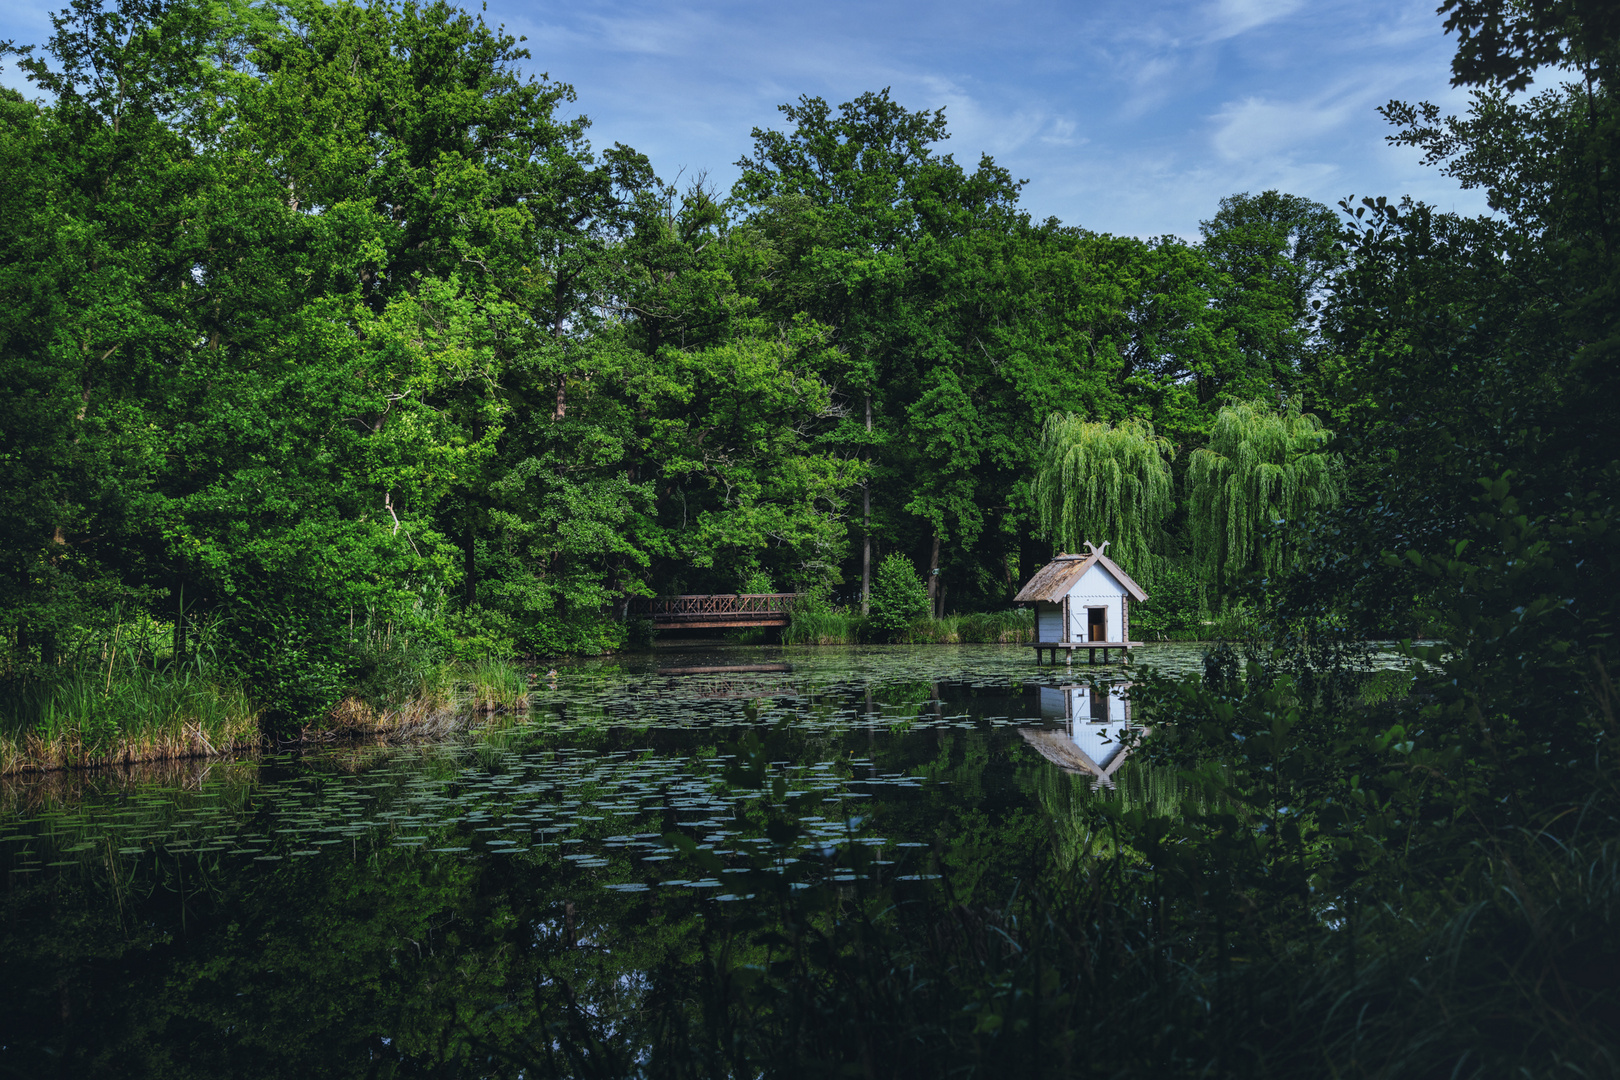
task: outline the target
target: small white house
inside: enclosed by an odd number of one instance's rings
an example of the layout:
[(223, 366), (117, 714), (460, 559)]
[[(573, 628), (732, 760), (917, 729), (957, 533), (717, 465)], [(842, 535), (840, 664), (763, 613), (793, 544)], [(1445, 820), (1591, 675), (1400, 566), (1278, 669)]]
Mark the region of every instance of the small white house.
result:
[(1141, 645), (1129, 639), (1130, 601), (1145, 601), (1148, 595), (1116, 564), (1105, 555), (1106, 541), (1100, 549), (1087, 542), (1085, 554), (1060, 554), (1038, 572), (1015, 597), (1015, 602), (1033, 603), (1036, 615), (1036, 656), (1039, 663), (1042, 648), (1050, 650), (1055, 663), (1057, 649), (1067, 649), (1071, 657), (1074, 648), (1088, 648), (1094, 661), (1096, 648), (1103, 648), (1105, 663), (1109, 649), (1125, 649)]

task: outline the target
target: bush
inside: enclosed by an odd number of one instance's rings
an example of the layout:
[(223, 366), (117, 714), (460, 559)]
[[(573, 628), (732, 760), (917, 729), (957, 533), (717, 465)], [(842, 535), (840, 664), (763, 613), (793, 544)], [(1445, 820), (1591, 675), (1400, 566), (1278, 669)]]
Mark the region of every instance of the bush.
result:
[(628, 648), (635, 651), (646, 651), (652, 648), (657, 635), (657, 627), (652, 619), (645, 617), (633, 617), (626, 622), (626, 643)]
[(915, 621), (928, 616), (930, 609), (926, 588), (909, 559), (899, 554), (890, 554), (880, 563), (872, 585), (868, 628), (877, 640), (891, 641), (901, 634)]
[(1131, 613), (1132, 632), (1139, 640), (1166, 640), (1196, 637), (1202, 633), (1202, 622), (1205, 613), (1204, 586), (1190, 573), (1179, 569), (1170, 571), (1155, 582), (1147, 602), (1133, 606)]
[(841, 609), (836, 609), (832, 601), (832, 586), (827, 583), (819, 583), (798, 594), (794, 602), (793, 611), (794, 615), (822, 616), (846, 613)]
[(451, 652), (454, 659), (465, 664), (476, 664), (483, 661), (512, 659), (518, 652), (516, 642), (517, 626), (507, 613), (477, 605), (473, 605), (448, 613), (445, 623), (452, 639)]
[(760, 569), (754, 569), (743, 577), (741, 587), (739, 591), (743, 594), (766, 594), (776, 592), (775, 584), (767, 571)]

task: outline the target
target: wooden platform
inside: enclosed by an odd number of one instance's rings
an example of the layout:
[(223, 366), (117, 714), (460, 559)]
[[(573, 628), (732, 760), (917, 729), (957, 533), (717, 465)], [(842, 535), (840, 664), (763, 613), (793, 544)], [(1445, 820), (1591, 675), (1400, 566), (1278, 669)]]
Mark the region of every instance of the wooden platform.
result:
[(1074, 652), (1082, 649), (1088, 652), (1088, 661), (1093, 664), (1097, 663), (1097, 651), (1102, 650), (1104, 664), (1109, 663), (1109, 650), (1117, 650), (1121, 652), (1120, 662), (1124, 662), (1126, 658), (1125, 653), (1132, 648), (1141, 647), (1143, 643), (1119, 641), (1113, 642), (1102, 642), (1087, 641), (1083, 642), (1034, 642), (1035, 658), (1039, 667), (1042, 660), (1042, 650), (1049, 650), (1051, 662), (1055, 667), (1058, 650), (1067, 651), (1066, 662), (1072, 664)]

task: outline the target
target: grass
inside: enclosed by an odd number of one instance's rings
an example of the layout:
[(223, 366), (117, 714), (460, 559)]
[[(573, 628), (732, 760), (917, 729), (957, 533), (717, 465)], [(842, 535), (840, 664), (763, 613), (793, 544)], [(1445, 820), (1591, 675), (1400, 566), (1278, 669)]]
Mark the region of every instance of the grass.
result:
[(347, 693), (320, 723), (305, 729), (304, 738), (347, 736), (381, 736), (391, 739), (442, 737), (499, 717), (523, 716), (529, 709), (528, 680), (523, 668), (508, 660), (484, 659), (476, 661), (439, 663), (417, 672), (414, 681), (379, 699), (368, 699), (360, 690)]
[(782, 631), (782, 643), (789, 645), (830, 645), (855, 644), (863, 640), (862, 633), (865, 621), (860, 615), (842, 611), (824, 613), (808, 612), (795, 612), (789, 625)]
[[(965, 644), (969, 643), (1018, 644), (1033, 641), (1034, 627), (1033, 613), (1026, 608), (1000, 612), (949, 615), (941, 619), (919, 619), (894, 639), (896, 644)], [(865, 620), (857, 614), (841, 611), (828, 613), (796, 613), (782, 636), (782, 643), (796, 645), (827, 645), (856, 644), (870, 640)]]
[[(213, 660), (215, 654), (203, 641), (182, 664), (162, 653), (169, 632), (147, 619), (125, 624), (115, 616), (107, 631), (86, 635), (72, 654), (55, 666), (0, 674), (0, 774), (211, 758), (250, 751), (268, 741), (261, 710), (250, 689)], [(348, 685), (328, 710), (295, 732), (301, 741), (378, 736), (388, 740), (442, 737), (467, 728), (526, 714), (529, 706), (526, 672), (516, 664), (502, 659), (443, 660), (441, 652), (383, 627), (362, 629), (351, 649)]]
[(1035, 626), (1033, 612), (1029, 609), (1013, 609), (1005, 612), (957, 614), (938, 619), (927, 618), (916, 622), (897, 638), (897, 642), (909, 644), (1020, 644), (1033, 642)]
[(222, 755), (239, 751), (259, 743), (258, 711), (238, 683), (211, 677), (194, 667), (172, 665), (163, 669), (133, 667), (118, 669), (111, 664), (106, 672), (69, 668), (52, 677), (13, 681), (8, 699), (0, 704), (0, 774), (23, 770), (95, 766)]

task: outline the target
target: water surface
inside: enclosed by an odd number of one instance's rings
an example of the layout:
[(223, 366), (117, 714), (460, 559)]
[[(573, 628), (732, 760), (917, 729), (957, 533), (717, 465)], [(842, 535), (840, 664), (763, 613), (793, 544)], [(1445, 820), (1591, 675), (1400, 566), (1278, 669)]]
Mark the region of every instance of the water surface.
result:
[[(430, 747), (365, 747), (117, 772), (15, 778), (0, 784), (0, 872), (4, 872), (0, 1065), (19, 1075), (372, 1075), (444, 1070), (496, 1075), (506, 1067), (468, 1065), (492, 1053), (509, 1065), (534, 1049), (547, 995), (562, 992), (600, 1017), (635, 1009), (653, 970), (688, 961), (708, 935), (772, 889), (928, 888), (944, 874), (965, 890), (1011, 889), (984, 851), (1062, 842), (1050, 826), (1055, 804), (1112, 784), (1129, 773), (1116, 740), (1131, 722), (1120, 682), (1147, 665), (1173, 672), (1197, 670), (1203, 650), (1196, 644), (1139, 649), (1132, 666), (1035, 667), (1030, 648), (1013, 646), (664, 650), (641, 660), (588, 663), (537, 674), (530, 718), (502, 729)], [(791, 672), (658, 676), (656, 667), (790, 661)]]

